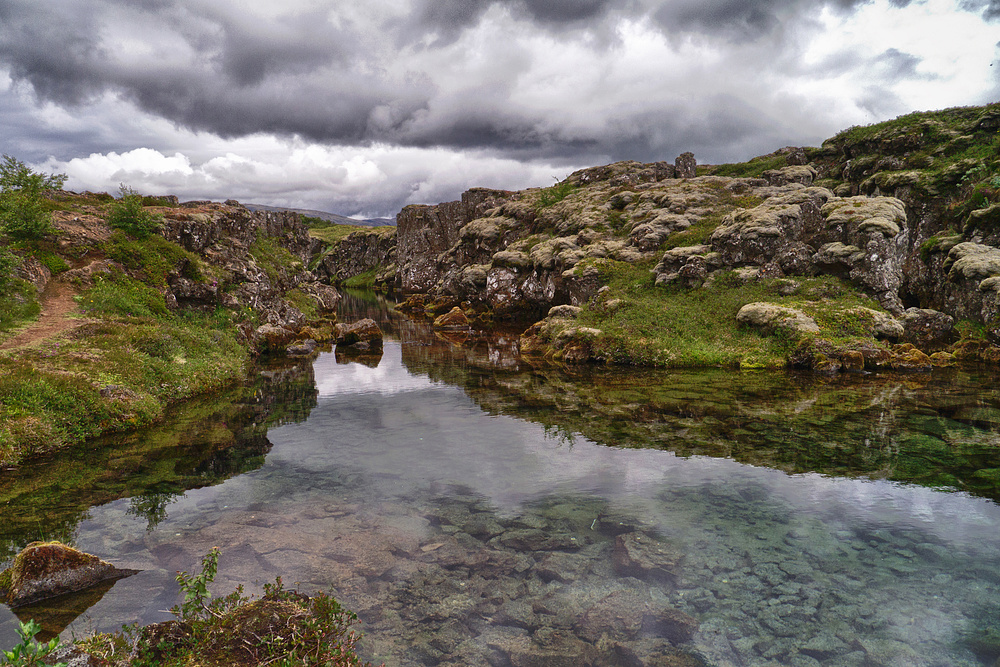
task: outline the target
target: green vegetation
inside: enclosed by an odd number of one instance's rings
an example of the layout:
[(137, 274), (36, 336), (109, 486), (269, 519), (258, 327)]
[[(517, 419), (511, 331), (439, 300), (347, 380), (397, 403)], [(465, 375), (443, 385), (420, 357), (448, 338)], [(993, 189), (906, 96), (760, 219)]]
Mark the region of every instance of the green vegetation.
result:
[(376, 268), (350, 278), (342, 282), (342, 286), (346, 288), (360, 289), (371, 288), (374, 284), (375, 280), (380, 270)]
[(354, 232), (374, 231), (378, 229), (370, 227), (329, 223), (325, 226), (321, 227), (310, 227), (309, 235), (319, 239), (329, 246), (335, 245)]
[(382, 237), (388, 236), (396, 233), (396, 228), (393, 226), (378, 226), (374, 227), (349, 225), (333, 223), (328, 223), (323, 227), (311, 227), (309, 231), (310, 236), (321, 240), (330, 248), (334, 247), (344, 239), (355, 233), (370, 234)]
[(108, 208), (107, 221), (110, 226), (138, 239), (143, 239), (148, 237), (158, 229), (162, 221), (162, 216), (148, 211), (144, 207), (143, 197), (138, 192), (124, 184), (120, 184), (119, 199), (113, 201)]
[(252, 245), (249, 250), (252, 257), (259, 267), (265, 272), (272, 284), (278, 284), (282, 273), (290, 268), (297, 270), (302, 268), (302, 262), (284, 247), (275, 238), (260, 236)]
[(59, 644), (58, 638), (54, 638), (45, 643), (39, 643), (33, 639), (43, 629), (33, 619), (26, 622), (21, 622), (17, 631), (22, 640), (20, 644), (16, 645), (10, 650), (3, 650), (4, 664), (14, 667), (33, 667), (45, 665), (52, 667), (67, 667), (67, 663), (62, 662), (50, 663), (45, 660), (47, 656), (58, 648)]
[(648, 266), (602, 260), (595, 263), (609, 289), (600, 302), (582, 311), (577, 319), (568, 321), (547, 331), (548, 340), (557, 339), (562, 331), (577, 327), (596, 329), (602, 332), (589, 341), (595, 358), (615, 363), (676, 367), (697, 367), (712, 366), (754, 368), (783, 368), (798, 341), (781, 333), (765, 336), (751, 329), (736, 325), (736, 316), (741, 307), (749, 303), (763, 301), (799, 309), (811, 316), (825, 329), (824, 337), (836, 344), (845, 344), (868, 335), (864, 321), (854, 321), (839, 311), (859, 306), (879, 308), (872, 300), (835, 278), (797, 278), (795, 290), (789, 290), (789, 281), (770, 279), (741, 284), (732, 273), (720, 276), (710, 285), (693, 290), (677, 286), (655, 287)]
[(769, 155), (756, 157), (746, 162), (738, 163), (731, 163), (698, 167), (699, 175), (713, 175), (717, 176), (757, 178), (761, 177), (765, 171), (785, 167), (787, 164), (785, 155)]
[[(178, 316), (153, 312), (162, 307), (162, 295), (158, 302), (135, 281), (126, 278), (122, 281), (104, 280), (80, 298), (83, 308), (107, 315), (104, 320), (78, 328), (70, 339), (57, 341), (47, 347), (22, 349), (17, 357), (0, 356), (0, 462), (8, 466), (33, 454), (80, 442), (106, 432), (129, 430), (159, 420), (166, 405), (204, 392), (218, 390), (244, 376), (249, 353), (237, 340), (232, 315), (223, 311), (213, 315), (189, 314)], [(124, 316), (121, 311), (133, 311), (132, 315)]]
[(23, 163), (8, 155), (3, 155), (0, 161), (0, 232), (17, 241), (27, 241), (36, 240), (51, 232), (51, 214), (45, 208), (42, 202), (43, 193), (48, 190), (61, 189), (67, 177), (63, 175), (47, 175), (34, 172)]
[(541, 209), (550, 207), (566, 198), (576, 188), (570, 181), (563, 181), (557, 183), (553, 186), (541, 189), (536, 200), (536, 208)]
[[(334, 598), (324, 593), (309, 597), (284, 588), (280, 577), (272, 584), (265, 584), (263, 597), (256, 600), (243, 594), (243, 588), (211, 602), (208, 587), (217, 572), (219, 551), (213, 548), (202, 560), (202, 570), (199, 574), (178, 573), (176, 579), (185, 600), (171, 610), (176, 620), (141, 628), (128, 625), (122, 632), (98, 634), (76, 643), (79, 648), (116, 666), (145, 667), (178, 667), (192, 665), (298, 666), (311, 665), (318, 667), (363, 667), (355, 648), (360, 636), (351, 629), (356, 621), (356, 615), (343, 609)], [(137, 657), (129, 658), (133, 645), (138, 646)]]
[(208, 270), (200, 258), (178, 245), (159, 236), (150, 236), (139, 239), (119, 231), (112, 235), (111, 239), (103, 244), (102, 248), (107, 257), (120, 263), (129, 271), (151, 285), (161, 287), (166, 285), (167, 275), (176, 270), (185, 277), (200, 282), (207, 280)]
[[(1000, 132), (996, 128), (1000, 115), (1000, 103), (980, 107), (966, 107), (908, 114), (890, 121), (845, 130), (824, 143), (824, 162), (829, 166), (833, 177), (859, 184), (862, 192), (872, 192), (876, 187), (885, 193), (907, 185), (923, 196), (941, 199), (944, 205), (944, 221), (956, 229), (966, 228), (993, 229), (1000, 225), (1000, 214), (993, 212), (975, 214), (1000, 202)], [(852, 156), (849, 162), (843, 161), (844, 154)]]

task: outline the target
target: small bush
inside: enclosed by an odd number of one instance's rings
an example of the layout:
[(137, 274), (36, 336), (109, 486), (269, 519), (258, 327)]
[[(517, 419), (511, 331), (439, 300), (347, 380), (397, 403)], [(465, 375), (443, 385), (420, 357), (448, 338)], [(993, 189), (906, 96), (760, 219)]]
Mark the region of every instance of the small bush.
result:
[(119, 198), (111, 203), (107, 216), (107, 222), (113, 228), (118, 229), (138, 239), (144, 239), (158, 230), (163, 216), (146, 211), (143, 205), (143, 197), (135, 190), (121, 183)]
[(93, 287), (78, 298), (83, 311), (89, 314), (119, 315), (139, 317), (148, 317), (165, 316), (168, 312), (164, 296), (156, 290), (140, 282), (121, 274), (107, 278), (98, 278)]
[(121, 232), (116, 232), (104, 245), (104, 252), (110, 258), (118, 262), (135, 275), (140, 275), (147, 283), (160, 286), (165, 285), (167, 276), (171, 271), (180, 268), (185, 277), (198, 281), (204, 280), (201, 260), (197, 256), (178, 245), (159, 236), (153, 236), (142, 239), (131, 237)]
[(549, 207), (565, 199), (574, 189), (574, 185), (566, 180), (551, 187), (542, 189), (537, 200), (537, 206), (539, 209)]

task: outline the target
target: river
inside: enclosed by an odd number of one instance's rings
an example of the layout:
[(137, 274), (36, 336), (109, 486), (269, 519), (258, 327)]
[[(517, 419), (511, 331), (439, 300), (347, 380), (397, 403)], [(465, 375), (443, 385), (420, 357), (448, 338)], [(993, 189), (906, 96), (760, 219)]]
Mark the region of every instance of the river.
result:
[[(791, 374), (550, 367), (517, 358), (515, 335), (441, 337), (422, 324), (397, 317), (385, 302), (366, 296), (349, 298), (342, 319), (377, 317), (388, 334), (382, 354), (359, 358), (325, 351), (312, 364), (265, 369), (256, 383), (216, 402), (190, 406), (161, 428), (40, 461), (0, 480), (6, 499), (0, 536), (9, 553), (32, 539), (56, 537), (140, 573), (115, 584), (69, 624), (63, 637), (119, 628), (124, 623), (166, 620), (179, 597), (173, 574), (194, 569), (214, 545), (223, 551), (214, 590), (223, 595), (242, 582), (252, 592), (278, 575), (302, 591), (330, 590), (360, 617), (364, 657), (391, 665), (993, 665), (1000, 656), (1000, 402), (995, 372), (952, 369), (927, 375), (821, 377)], [(5, 608), (0, 623), (3, 645), (14, 645), (16, 620)], [(63, 610), (61, 627), (79, 612)]]

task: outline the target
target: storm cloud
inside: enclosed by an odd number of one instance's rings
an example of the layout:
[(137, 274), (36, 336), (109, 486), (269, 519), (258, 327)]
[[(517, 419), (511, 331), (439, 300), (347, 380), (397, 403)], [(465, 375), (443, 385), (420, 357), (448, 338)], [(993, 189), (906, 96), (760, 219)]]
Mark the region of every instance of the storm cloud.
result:
[[(311, 144), (348, 160), (348, 153), (386, 160), (394, 149), (403, 150), (416, 170), (400, 174), (378, 161), (382, 176), (408, 179), (370, 208), (387, 207), (442, 191), (432, 183), (452, 182), (431, 165), (418, 174), (416, 155), (457, 155), (469, 178), (503, 174), (504, 183), (465, 182), (465, 186), (519, 184), (511, 164), (531, 174), (622, 159), (669, 159), (690, 149), (703, 161), (735, 161), (791, 143), (815, 143), (842, 127), (910, 111), (924, 99), (944, 99), (948, 105), (987, 102), (998, 90), (989, 63), (997, 58), (995, 40), (967, 29), (1000, 18), (999, 0), (374, 0), (364, 3), (246, 0), (0, 0), (0, 107), (6, 151), (59, 166), (93, 154), (118, 160), (142, 147), (164, 157), (178, 150), (195, 165), (177, 183), (211, 174), (216, 183), (226, 176), (204, 167), (238, 145), (282, 144), (285, 149), (225, 162), (235, 172), (249, 164), (280, 179), (280, 169), (266, 169)], [(898, 26), (924, 26), (933, 12), (943, 12), (966, 34), (939, 38), (932, 46), (944, 55), (921, 51)], [(360, 211), (369, 192), (317, 200), (319, 188), (307, 188), (310, 206), (337, 204)], [(976, 72), (950, 73), (948, 62), (973, 49), (982, 63)], [(222, 155), (207, 153), (205, 145), (219, 146)], [(126, 169), (117, 176), (146, 178)], [(290, 183), (285, 193), (301, 192)]]

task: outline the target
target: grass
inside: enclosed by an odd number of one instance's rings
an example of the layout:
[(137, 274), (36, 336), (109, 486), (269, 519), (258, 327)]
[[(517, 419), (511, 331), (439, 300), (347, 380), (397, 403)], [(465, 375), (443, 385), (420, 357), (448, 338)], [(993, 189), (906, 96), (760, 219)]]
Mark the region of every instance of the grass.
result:
[(249, 359), (248, 351), (237, 341), (232, 322), (227, 314), (209, 315), (189, 314), (183, 317), (150, 315), (112, 318), (80, 328), (71, 339), (57, 341), (46, 347), (24, 349), (15, 357), (0, 357), (0, 464), (13, 464), (33, 454), (81, 442), (102, 433), (129, 430), (159, 420), (167, 404), (226, 387), (244, 375)]
[(353, 289), (369, 288), (373, 286), (375, 279), (378, 274), (380, 269), (376, 268), (350, 278), (342, 282), (341, 285), (346, 288), (355, 288)]
[(380, 228), (339, 224), (329, 224), (328, 226), (322, 227), (312, 227), (308, 230), (311, 237), (319, 239), (329, 246), (334, 246), (349, 235), (356, 232), (376, 231)]
[(538, 194), (536, 201), (536, 208), (543, 209), (552, 206), (566, 198), (576, 187), (568, 181), (562, 181), (550, 187), (541, 189)]
[[(945, 202), (941, 222), (957, 230), (972, 223), (972, 213), (1000, 200), (1000, 133), (988, 123), (980, 124), (985, 115), (1000, 112), (1000, 103), (981, 107), (963, 107), (931, 112), (916, 112), (877, 124), (848, 128), (824, 143), (824, 148), (835, 155), (831, 175), (839, 179), (845, 177), (842, 162), (850, 155), (850, 181), (859, 183), (863, 192), (872, 192), (877, 187), (882, 191), (892, 191), (901, 186), (911, 186), (918, 195)], [(978, 225), (996, 226), (995, 220), (984, 221), (980, 218), (974, 222)], [(888, 155), (897, 161), (891, 165), (884, 162)]]
[(0, 331), (6, 331), (18, 325), (39, 315), (41, 307), (37, 297), (37, 292), (33, 284), (24, 280), (15, 278), (9, 281), (0, 293)]
[(282, 273), (289, 269), (295, 270), (303, 268), (301, 261), (274, 238), (260, 236), (250, 247), (250, 254), (255, 261), (268, 277), (272, 284), (279, 282)]
[[(598, 329), (604, 332), (592, 342), (595, 357), (608, 362), (666, 367), (687, 367), (776, 368), (784, 366), (797, 341), (779, 334), (766, 336), (737, 324), (736, 315), (741, 307), (751, 302), (764, 301), (801, 309), (828, 329), (827, 337), (838, 344), (866, 335), (863, 322), (851, 323), (836, 311), (860, 306), (877, 308), (873, 301), (837, 279), (831, 277), (798, 279), (799, 287), (793, 294), (785, 295), (778, 289), (785, 284), (774, 280), (764, 280), (743, 285), (722, 275), (712, 286), (691, 290), (677, 286), (655, 287), (649, 272), (650, 266), (603, 260), (596, 263), (609, 289), (602, 302), (617, 301), (613, 308), (604, 309), (601, 305), (583, 310), (577, 319), (563, 327), (580, 326)], [(559, 331), (550, 331), (553, 339)]]
[(697, 222), (687, 229), (670, 235), (662, 246), (663, 250), (680, 247), (709, 243), (712, 234), (728, 214), (737, 208), (753, 208), (764, 202), (763, 198), (753, 195), (735, 197), (727, 190), (719, 189), (720, 199), (714, 206), (711, 213), (700, 218)]
[(152, 285), (161, 287), (166, 285), (168, 275), (177, 269), (185, 277), (198, 281), (207, 280), (208, 269), (199, 257), (178, 245), (159, 236), (152, 236), (142, 239), (133, 238), (119, 231), (114, 233), (102, 248), (107, 257), (118, 262), (143, 281)]
[(710, 175), (732, 177), (748, 177), (760, 178), (766, 170), (777, 169), (787, 166), (786, 155), (780, 155), (776, 156), (762, 156), (756, 157), (746, 162), (738, 163), (728, 163), (720, 165), (704, 167), (698, 175)]

